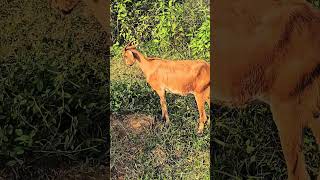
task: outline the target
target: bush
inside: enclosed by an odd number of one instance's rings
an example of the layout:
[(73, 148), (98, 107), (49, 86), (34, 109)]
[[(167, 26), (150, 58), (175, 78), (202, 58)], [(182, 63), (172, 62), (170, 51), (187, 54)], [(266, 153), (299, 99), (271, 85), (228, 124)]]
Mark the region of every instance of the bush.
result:
[[(161, 0), (151, 1), (119, 0), (121, 1), (113, 1), (111, 5), (111, 16), (112, 42), (118, 46), (122, 46), (131, 40), (143, 46), (143, 49), (148, 49), (148, 53), (154, 56), (159, 56), (163, 57), (180, 55), (178, 58), (194, 58), (195, 56), (202, 58), (209, 59), (210, 42), (209, 9), (209, 1), (205, 0), (196, 1), (190, 0), (173, 0), (165, 1)], [(191, 47), (189, 47), (189, 43), (193, 43)]]

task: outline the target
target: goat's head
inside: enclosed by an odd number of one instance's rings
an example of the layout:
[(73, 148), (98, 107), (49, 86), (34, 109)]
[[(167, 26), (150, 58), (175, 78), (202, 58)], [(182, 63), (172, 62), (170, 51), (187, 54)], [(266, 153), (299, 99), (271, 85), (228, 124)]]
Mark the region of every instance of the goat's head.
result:
[(131, 50), (136, 48), (132, 43), (131, 41), (130, 43), (126, 45), (123, 51), (123, 52), (122, 56), (126, 64), (126, 65), (131, 66), (134, 64), (137, 59), (136, 58)]

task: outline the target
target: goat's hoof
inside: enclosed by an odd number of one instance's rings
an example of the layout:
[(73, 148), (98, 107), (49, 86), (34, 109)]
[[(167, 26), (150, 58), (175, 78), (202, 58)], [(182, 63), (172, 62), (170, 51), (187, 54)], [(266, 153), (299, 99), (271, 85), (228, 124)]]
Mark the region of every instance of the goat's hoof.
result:
[(170, 121), (166, 120), (165, 122), (165, 126), (169, 126), (170, 125)]
[(203, 128), (198, 128), (197, 133), (197, 134), (201, 136), (203, 133)]
[(198, 125), (198, 129), (197, 134), (202, 134), (204, 129), (204, 123), (199, 123)]
[(203, 134), (203, 130), (198, 130), (197, 133), (198, 136), (202, 136)]

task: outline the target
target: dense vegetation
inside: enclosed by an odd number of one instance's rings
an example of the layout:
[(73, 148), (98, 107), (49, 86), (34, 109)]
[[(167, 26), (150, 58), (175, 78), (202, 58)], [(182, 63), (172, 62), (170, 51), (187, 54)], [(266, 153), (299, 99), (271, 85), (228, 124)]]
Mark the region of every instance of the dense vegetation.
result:
[[(209, 129), (206, 128), (203, 137), (198, 137), (196, 133), (198, 114), (194, 97), (180, 97), (176, 95), (168, 94), (167, 98), (169, 115), (172, 123), (167, 127), (160, 121), (161, 109), (159, 102), (159, 98), (146, 82), (138, 66), (126, 67), (121, 57), (121, 50), (127, 42), (132, 41), (138, 44), (138, 49), (148, 56), (156, 56), (171, 59), (193, 59), (200, 58), (209, 61), (210, 38), (209, 7), (208, 1), (204, 0), (195, 1), (191, 0), (157, 0), (153, 1), (145, 0), (140, 1), (134, 0), (112, 1), (111, 9), (112, 17), (111, 24), (113, 45), (110, 52), (112, 56), (110, 65), (111, 79), (110, 93), (111, 101), (111, 109), (113, 116), (111, 120), (111, 171), (113, 179), (121, 178), (134, 179), (140, 178), (145, 179), (163, 179), (167, 178), (178, 179), (209, 179)], [(141, 133), (137, 130), (140, 123), (144, 128)]]
[(74, 13), (64, 17), (60, 12), (50, 8), (47, 1), (28, 1), (18, 0), (8, 1), (0, 1), (0, 35), (0, 123), (0, 168), (7, 168), (7, 174), (0, 174), (0, 178), (10, 175), (10, 169), (18, 177), (42, 177), (47, 174), (42, 171), (50, 167), (63, 167), (71, 163), (84, 162), (97, 165), (105, 163), (107, 159), (107, 137), (108, 129), (107, 120), (108, 98), (106, 53), (108, 49), (105, 36), (96, 20), (85, 13), (81, 7), (77, 8)]
[(209, 0), (202, 0), (198, 1), (190, 0), (167, 0), (169, 1), (159, 0), (152, 1), (146, 0), (121, 0), (117, 1), (112, 1), (111, 8), (111, 20), (112, 38), (114, 54), (112, 55), (116, 55), (118, 51), (114, 51), (128, 42), (132, 41), (140, 45), (139, 47), (146, 51), (148, 55), (165, 57), (188, 58), (201, 58), (209, 60), (210, 44)]

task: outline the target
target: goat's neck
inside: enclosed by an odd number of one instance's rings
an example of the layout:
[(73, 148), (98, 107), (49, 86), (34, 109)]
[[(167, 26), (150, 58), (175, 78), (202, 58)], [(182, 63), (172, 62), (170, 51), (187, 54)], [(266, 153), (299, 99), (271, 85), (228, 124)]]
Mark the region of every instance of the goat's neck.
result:
[(140, 68), (143, 72), (146, 78), (148, 78), (149, 74), (152, 72), (153, 72), (154, 67), (152, 61), (149, 61), (143, 54), (136, 50), (132, 51), (137, 54), (139, 57), (139, 61), (137, 61)]

